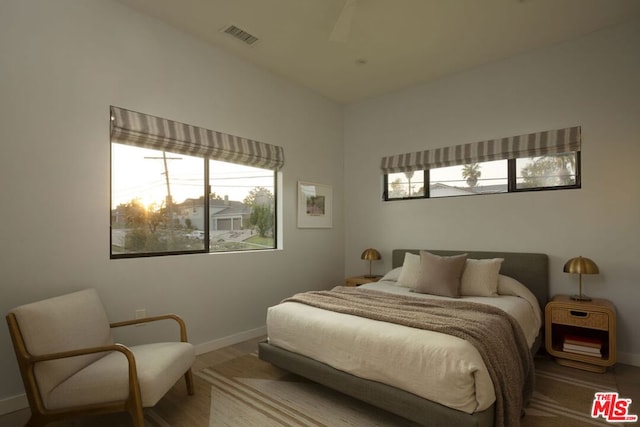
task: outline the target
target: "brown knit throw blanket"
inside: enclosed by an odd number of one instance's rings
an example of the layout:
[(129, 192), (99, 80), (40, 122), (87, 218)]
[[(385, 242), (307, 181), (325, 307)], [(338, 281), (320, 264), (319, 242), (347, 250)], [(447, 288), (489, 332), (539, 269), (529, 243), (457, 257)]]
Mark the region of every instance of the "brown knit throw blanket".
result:
[(282, 302), (296, 302), (328, 310), (416, 328), (444, 333), (467, 340), (476, 347), (483, 359), (493, 383), (496, 395), (495, 426), (519, 426), (523, 407), (531, 396), (534, 384), (534, 372), (533, 359), (522, 330), (514, 318), (496, 307), (483, 304), (457, 300), (430, 300), (404, 295), (399, 295), (366, 289), (350, 287), (337, 287), (330, 291), (312, 291), (294, 295)]

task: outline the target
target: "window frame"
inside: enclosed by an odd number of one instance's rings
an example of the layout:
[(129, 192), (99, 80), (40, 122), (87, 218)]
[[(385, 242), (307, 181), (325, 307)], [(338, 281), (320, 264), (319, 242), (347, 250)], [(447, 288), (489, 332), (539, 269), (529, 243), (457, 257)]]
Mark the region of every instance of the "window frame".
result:
[[(531, 192), (577, 189), (581, 189), (581, 150), (570, 152), (575, 153), (576, 157), (575, 183), (570, 185), (517, 188), (517, 169), (516, 162), (517, 158), (511, 158), (507, 159), (507, 191), (495, 192), (479, 193), (464, 195), (456, 195), (436, 197), (431, 197), (430, 192), (431, 183), (429, 169), (421, 170), (424, 174), (424, 195), (407, 197), (389, 198), (389, 188), (388, 173), (383, 174), (383, 184), (382, 201), (387, 202), (409, 200), (455, 198), (460, 197), (492, 195)], [(558, 155), (567, 153), (556, 153), (548, 156)], [(414, 171), (419, 173), (419, 170)]]
[[(569, 185), (529, 187), (523, 188), (517, 188), (517, 173), (516, 158), (508, 159), (508, 189), (507, 193), (512, 192), (512, 193), (544, 191), (548, 191), (572, 189), (577, 189), (581, 188), (581, 151), (574, 151), (576, 159), (575, 183)], [(566, 154), (567, 153), (559, 153), (555, 155)]]
[[(113, 217), (112, 213), (115, 208), (111, 208), (113, 201), (113, 193), (112, 180), (110, 179), (110, 225), (109, 229), (110, 259), (120, 259), (143, 258), (168, 256), (202, 254), (235, 253), (276, 250), (279, 246), (278, 195), (278, 171), (269, 169), (261, 168), (273, 174), (273, 205), (274, 209), (273, 218), (273, 247), (261, 249), (233, 250), (225, 251), (211, 251), (210, 208), (210, 203), (203, 203), (204, 230), (204, 236), (203, 240), (204, 246), (202, 249), (175, 250), (158, 252), (145, 252), (113, 253)], [(203, 157), (195, 156), (202, 158), (204, 171), (203, 176), (203, 194), (206, 198), (212, 194), (212, 187), (210, 183), (211, 170), (211, 160), (232, 164), (236, 164), (207, 156)], [(113, 156), (110, 154), (110, 175), (113, 170)], [(178, 154), (167, 151), (166, 154)], [(111, 141), (110, 144), (115, 144), (119, 142)]]

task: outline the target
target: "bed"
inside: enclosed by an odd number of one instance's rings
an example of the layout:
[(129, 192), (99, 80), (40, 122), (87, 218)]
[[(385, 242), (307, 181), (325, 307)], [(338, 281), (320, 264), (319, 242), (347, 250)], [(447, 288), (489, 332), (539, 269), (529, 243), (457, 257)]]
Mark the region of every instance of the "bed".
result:
[[(342, 313), (335, 313), (316, 307), (308, 307), (293, 300), (270, 308), (267, 319), (268, 341), (259, 344), (260, 358), (284, 369), (374, 405), (423, 425), (452, 426), (493, 426), (498, 420), (496, 413), (497, 401), (491, 380), (479, 354), (474, 353), (472, 344), (455, 337), (445, 337), (437, 332), (417, 330), (404, 326)], [(528, 350), (534, 355), (541, 345), (542, 310), (548, 299), (548, 258), (545, 254), (501, 252), (426, 250), (432, 254), (447, 257), (466, 253), (468, 259), (479, 260), (503, 259), (499, 269), (500, 276), (514, 279), (528, 288), (526, 298), (513, 296), (497, 297), (465, 297), (460, 299), (500, 304), (507, 300), (507, 310), (522, 305), (537, 316), (537, 320), (522, 327)], [(364, 285), (357, 292), (401, 294), (410, 290), (387, 278), (397, 279), (409, 254), (418, 255), (421, 251), (413, 249), (395, 249), (392, 254), (392, 270), (380, 282)], [(446, 365), (464, 366), (463, 372), (452, 377), (442, 367)], [(429, 348), (431, 342), (446, 343), (447, 350)], [(369, 338), (370, 331), (376, 331), (377, 336)], [(341, 347), (344, 354), (336, 355)], [(422, 385), (420, 378), (428, 378)], [(367, 342), (378, 339), (378, 344)], [(511, 313), (514, 318), (522, 315)], [(448, 389), (455, 389), (448, 396)], [(366, 355), (357, 355), (362, 350)]]

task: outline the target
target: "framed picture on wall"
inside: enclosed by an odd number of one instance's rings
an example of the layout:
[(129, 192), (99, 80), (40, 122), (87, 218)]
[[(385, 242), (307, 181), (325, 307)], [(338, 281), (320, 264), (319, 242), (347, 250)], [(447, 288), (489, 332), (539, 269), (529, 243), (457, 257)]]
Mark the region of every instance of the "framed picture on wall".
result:
[(297, 222), (298, 228), (332, 228), (332, 186), (320, 184), (310, 182), (298, 181), (298, 191)]

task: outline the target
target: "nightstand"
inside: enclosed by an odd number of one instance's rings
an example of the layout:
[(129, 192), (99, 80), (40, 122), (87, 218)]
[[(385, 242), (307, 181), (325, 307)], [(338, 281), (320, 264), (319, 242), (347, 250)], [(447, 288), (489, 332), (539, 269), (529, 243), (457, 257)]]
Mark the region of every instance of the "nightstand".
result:
[(563, 365), (600, 373), (605, 372), (608, 367), (614, 365), (616, 361), (616, 317), (615, 308), (610, 301), (603, 299), (594, 299), (590, 301), (576, 301), (565, 295), (557, 295), (545, 307), (545, 346), (548, 353), (556, 358), (556, 362)]
[(354, 277), (349, 277), (345, 279), (344, 287), (345, 286), (353, 287), (368, 283), (377, 282), (383, 276), (375, 276), (371, 277), (361, 276), (352, 276)]

